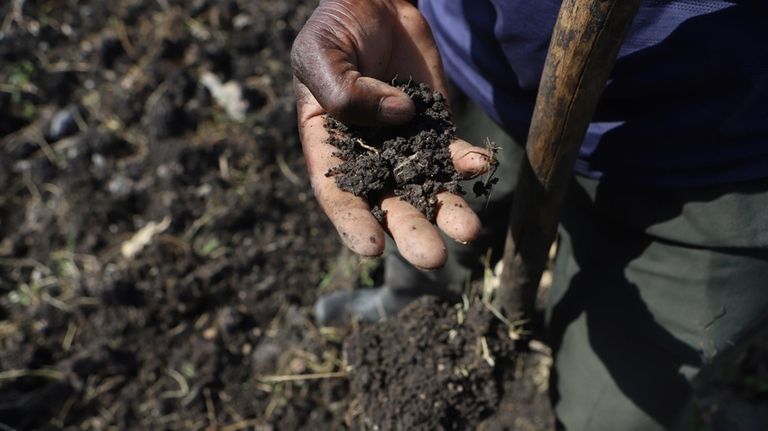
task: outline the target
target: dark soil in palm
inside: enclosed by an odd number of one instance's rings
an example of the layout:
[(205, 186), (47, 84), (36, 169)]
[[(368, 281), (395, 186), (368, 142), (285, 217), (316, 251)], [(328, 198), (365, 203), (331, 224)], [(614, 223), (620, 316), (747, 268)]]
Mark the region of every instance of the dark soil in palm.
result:
[(484, 419), (496, 411), (502, 396), (504, 381), (512, 377), (515, 362), (514, 345), (508, 334), (508, 328), (478, 301), (465, 309), (460, 305), (453, 306), (431, 297), (426, 297), (409, 305), (397, 318), (364, 328), (348, 339), (346, 347), (350, 369), (351, 389), (362, 409), (361, 421), (371, 429), (394, 430), (456, 430), (473, 429)]
[[(325, 128), (330, 132), (328, 142), (339, 149), (336, 155), (343, 160), (341, 165), (329, 172), (328, 176), (335, 176), (338, 187), (374, 202), (388, 193), (393, 193), (410, 203), (425, 215), (430, 221), (434, 222), (437, 210), (437, 194), (446, 191), (458, 194), (463, 194), (458, 182), (461, 178), (454, 168), (448, 148), (454, 137), (455, 129), (443, 95), (425, 85), (410, 81), (396, 86), (412, 98), (416, 107), (414, 119), (404, 125), (395, 127), (371, 127), (347, 126), (328, 115)], [(373, 207), (374, 214), (381, 218), (381, 209)]]

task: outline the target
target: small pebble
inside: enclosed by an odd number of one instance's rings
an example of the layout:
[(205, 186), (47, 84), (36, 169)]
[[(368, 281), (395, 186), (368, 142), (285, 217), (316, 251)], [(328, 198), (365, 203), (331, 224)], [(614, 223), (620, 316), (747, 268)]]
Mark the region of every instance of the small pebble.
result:
[(74, 114), (75, 107), (67, 107), (56, 112), (52, 118), (49, 126), (47, 136), (50, 141), (54, 142), (71, 135), (79, 129), (75, 120), (75, 112)]
[(215, 327), (211, 327), (207, 329), (202, 334), (204, 339), (210, 341), (216, 338), (218, 334), (218, 332), (216, 328)]

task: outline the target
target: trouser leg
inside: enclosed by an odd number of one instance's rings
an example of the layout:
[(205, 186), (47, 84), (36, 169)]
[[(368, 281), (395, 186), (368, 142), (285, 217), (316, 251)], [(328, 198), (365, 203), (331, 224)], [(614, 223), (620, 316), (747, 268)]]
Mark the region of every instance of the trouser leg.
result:
[[(560, 422), (567, 430), (642, 430), (689, 429), (697, 378), (704, 376), (724, 355), (744, 344), (766, 324), (768, 251), (764, 248), (701, 247), (660, 239), (622, 225), (616, 220), (603, 217), (580, 187), (574, 187), (564, 210), (560, 247), (547, 314), (555, 357), (551, 383), (554, 409)], [(582, 185), (593, 186), (589, 181), (579, 180)]]

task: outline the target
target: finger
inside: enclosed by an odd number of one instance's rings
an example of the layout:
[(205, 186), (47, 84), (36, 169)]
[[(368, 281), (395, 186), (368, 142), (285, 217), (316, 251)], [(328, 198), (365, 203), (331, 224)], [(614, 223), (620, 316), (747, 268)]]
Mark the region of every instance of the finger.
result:
[(397, 247), (402, 256), (414, 266), (425, 269), (435, 269), (443, 266), (447, 258), (447, 254), (444, 242), (436, 229), (418, 210), (408, 203), (395, 196), (382, 199), (381, 207), (386, 212), (385, 224)]
[(472, 178), (488, 171), (496, 162), (490, 150), (472, 145), (465, 141), (460, 139), (456, 139), (450, 144), (449, 149), (456, 171), (466, 178)]
[(383, 228), (370, 212), (370, 208), (365, 201), (339, 189), (333, 184), (324, 187), (324, 192), (315, 193), (324, 210), (336, 228), (339, 235), (346, 246), (356, 254), (367, 257), (377, 257), (383, 253), (385, 242)]
[(461, 196), (445, 192), (438, 195), (438, 210), (436, 218), (436, 223), (445, 234), (456, 241), (463, 243), (467, 243), (472, 241), (479, 235), (481, 228), (481, 223), (479, 218), (464, 200)]
[(321, 116), (316, 116), (305, 120), (301, 123), (300, 130), (301, 138), (311, 183), (316, 198), (334, 226), (345, 244), (354, 252), (360, 255), (371, 257), (381, 255), (384, 249), (384, 233), (378, 221), (374, 218), (366, 201), (338, 188), (333, 177), (327, 177), (326, 173), (333, 167), (339, 164), (339, 160), (333, 156), (335, 148), (327, 143), (327, 133), (323, 125), (325, 119)]
[(322, 107), (341, 122), (360, 124), (403, 124), (413, 117), (415, 109), (413, 102), (404, 92), (379, 80), (361, 75), (354, 45), (348, 32), (349, 24), (349, 15), (338, 2), (328, 2), (319, 6), (296, 38), (291, 55), (292, 65), (296, 77), (307, 86)]

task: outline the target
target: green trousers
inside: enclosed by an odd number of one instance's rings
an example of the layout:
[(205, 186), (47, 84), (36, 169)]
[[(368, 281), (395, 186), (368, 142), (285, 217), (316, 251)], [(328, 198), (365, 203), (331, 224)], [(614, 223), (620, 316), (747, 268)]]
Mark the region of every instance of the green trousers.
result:
[[(695, 421), (695, 395), (718, 364), (768, 326), (768, 180), (688, 190), (658, 190), (626, 187), (577, 177), (573, 182), (564, 207), (555, 272), (546, 317), (554, 358), (550, 390), (559, 428), (578, 431), (659, 430), (691, 429)], [(453, 95), (458, 135), (478, 145), (488, 138), (500, 147), (499, 183), (490, 200), (467, 198), (485, 225), (479, 239), (467, 246), (445, 238), (451, 256), (443, 270), (424, 272), (411, 267), (390, 245), (385, 268), (385, 283), (395, 291), (444, 294), (461, 291), (471, 277), (481, 275), (483, 258), (490, 249), (493, 260), (500, 259), (522, 147), (462, 95)]]
[(578, 178), (573, 183), (564, 208), (559, 251), (547, 314), (555, 360), (551, 382), (554, 410), (563, 428), (570, 430), (673, 430), (696, 429), (695, 396), (719, 365), (768, 325), (768, 181), (686, 190), (652, 190), (610, 186)]

